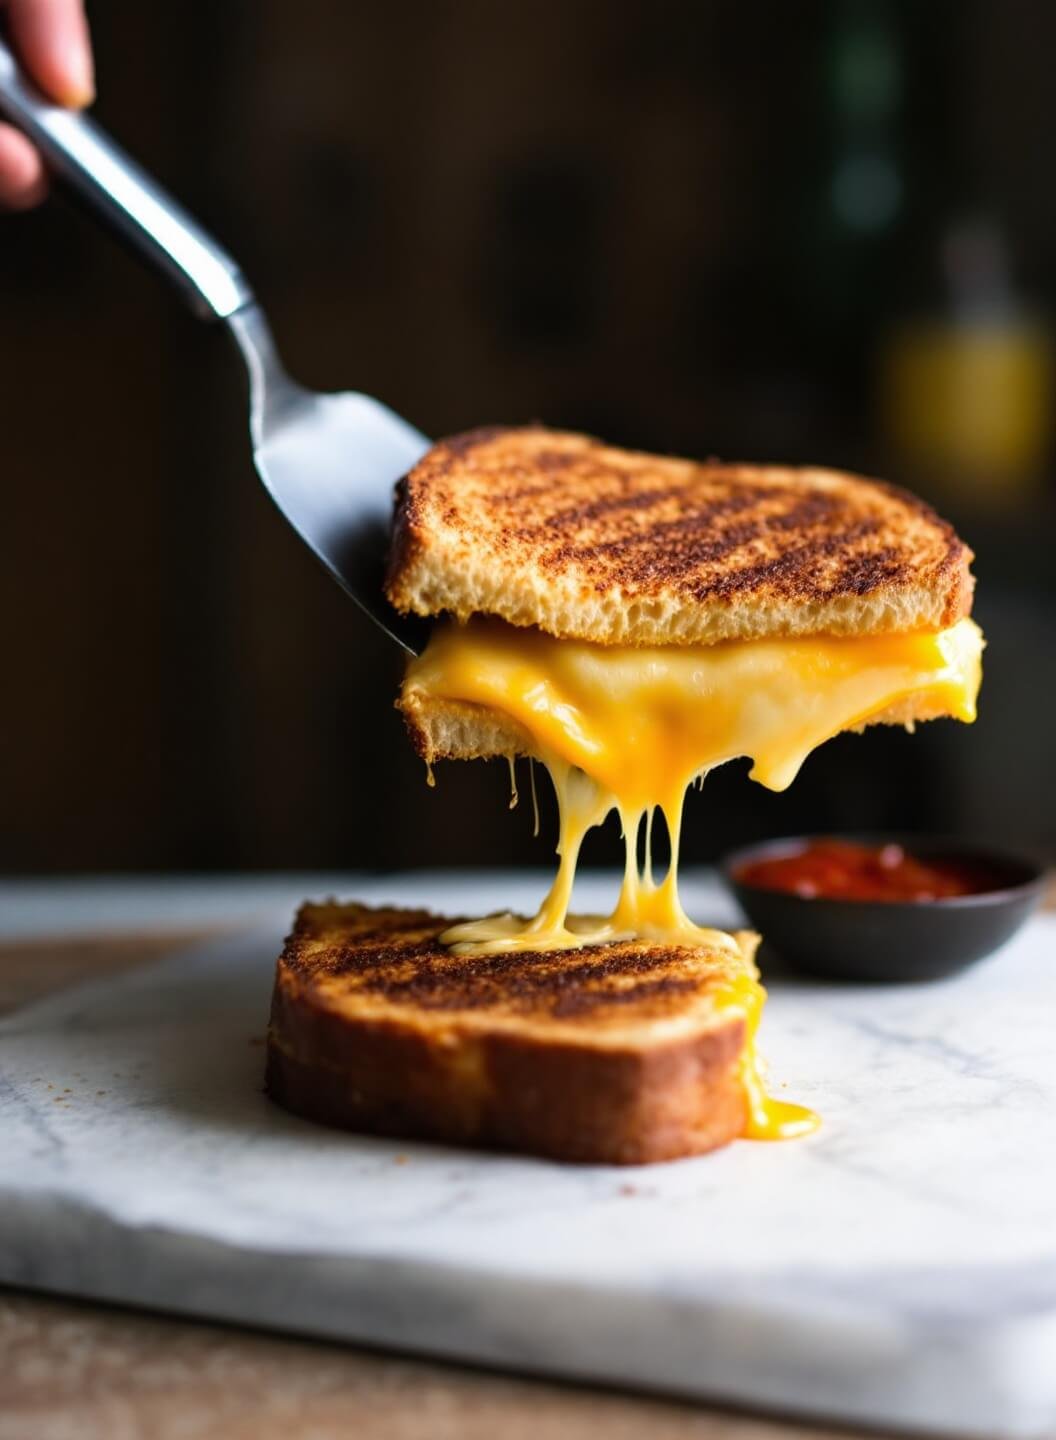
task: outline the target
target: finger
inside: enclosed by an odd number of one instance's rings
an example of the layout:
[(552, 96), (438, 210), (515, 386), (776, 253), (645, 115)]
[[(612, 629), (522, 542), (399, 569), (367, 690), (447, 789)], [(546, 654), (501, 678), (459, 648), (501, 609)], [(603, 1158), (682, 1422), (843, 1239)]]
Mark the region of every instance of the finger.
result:
[(88, 104), (94, 97), (94, 71), (89, 33), (82, 0), (8, 0), (7, 10), (9, 27), (14, 46), (31, 77), (49, 96), (60, 103), (76, 107)]
[(6, 125), (0, 125), (0, 207), (11, 209), (28, 209), (42, 200), (47, 192), (47, 181), (43, 165), (37, 152), (31, 144), (20, 132)]

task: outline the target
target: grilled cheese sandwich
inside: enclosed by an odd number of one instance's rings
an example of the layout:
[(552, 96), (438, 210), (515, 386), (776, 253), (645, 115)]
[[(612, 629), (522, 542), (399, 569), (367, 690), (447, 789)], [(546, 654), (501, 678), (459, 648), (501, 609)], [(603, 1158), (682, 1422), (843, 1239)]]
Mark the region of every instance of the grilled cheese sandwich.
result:
[[(634, 1162), (702, 1152), (740, 1135), (775, 1140), (809, 1133), (818, 1117), (767, 1093), (755, 1041), (766, 996), (754, 959), (759, 936), (698, 926), (683, 911), (677, 887), (685, 791), (721, 763), (748, 756), (754, 781), (783, 791), (812, 751), (834, 735), (876, 723), (907, 724), (944, 716), (972, 722), (981, 675), (982, 634), (971, 620), (970, 551), (928, 507), (896, 488), (831, 471), (689, 463), (620, 451), (584, 437), (535, 428), (478, 431), (436, 445), (400, 485), (386, 594), (397, 608), (438, 618), (426, 650), (409, 664), (398, 704), (426, 764), (448, 758), (527, 758), (549, 771), (559, 804), (558, 872), (536, 915), (449, 921), (415, 912), (374, 912), (355, 906), (306, 907), (279, 963), (269, 1044), (268, 1089), (289, 1109), (354, 1128), (526, 1150), (563, 1159)], [(623, 878), (610, 915), (582, 917), (569, 911), (580, 847), (588, 830), (616, 811), (626, 840)], [(654, 875), (650, 839), (659, 814), (671, 843), (666, 873)]]
[[(723, 992), (748, 1021), (741, 1079), (748, 1097), (746, 1133), (774, 1139), (813, 1128), (811, 1113), (769, 1099), (761, 1082), (754, 1041), (765, 996), (755, 965), (733, 938), (690, 921), (678, 898), (678, 868), (683, 801), (688, 787), (731, 758), (750, 757), (752, 778), (775, 791), (788, 787), (811, 750), (843, 731), (947, 716), (973, 722), (981, 672), (982, 634), (971, 619), (971, 554), (947, 524), (915, 498), (890, 486), (828, 471), (691, 463), (616, 451), (586, 437), (535, 429), (478, 431), (437, 445), (398, 489), (397, 516), (387, 594), (400, 610), (442, 616), (423, 654), (409, 664), (399, 703), (416, 747), (430, 766), (436, 759), (524, 755), (548, 769), (559, 803), (558, 872), (534, 918), (499, 915), (452, 926), (439, 938), (460, 955), (563, 950), (637, 940), (646, 945), (704, 946), (731, 959), (738, 981)], [(615, 809), (626, 841), (624, 876), (613, 911), (605, 918), (568, 913), (583, 836)], [(664, 877), (654, 877), (649, 843), (656, 812), (666, 821), (671, 857)]]

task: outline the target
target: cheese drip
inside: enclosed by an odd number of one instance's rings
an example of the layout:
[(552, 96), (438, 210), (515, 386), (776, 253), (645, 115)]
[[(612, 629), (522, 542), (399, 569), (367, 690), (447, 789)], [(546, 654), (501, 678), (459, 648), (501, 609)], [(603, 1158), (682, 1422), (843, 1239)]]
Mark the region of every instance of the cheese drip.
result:
[[(461, 954), (572, 948), (626, 939), (706, 946), (718, 952), (724, 963), (716, 1004), (741, 1010), (749, 1031), (741, 1068), (749, 1116), (745, 1133), (757, 1138), (783, 1138), (815, 1128), (816, 1116), (766, 1096), (753, 1041), (766, 996), (753, 961), (729, 934), (695, 925), (681, 907), (677, 880), (683, 799), (688, 786), (716, 766), (743, 755), (752, 759), (751, 777), (774, 791), (786, 789), (811, 751), (827, 739), (911, 704), (914, 717), (949, 716), (971, 723), (981, 676), (982, 634), (970, 619), (939, 633), (842, 638), (817, 637), (680, 647), (602, 647), (478, 617), (465, 624), (439, 624), (424, 652), (409, 665), (403, 692), (406, 707), (432, 701), (482, 707), (505, 716), (524, 735), (519, 750), (544, 764), (554, 783), (560, 818), (558, 873), (538, 912), (530, 921), (506, 913), (454, 926), (440, 938)], [(625, 842), (625, 871), (616, 907), (608, 917), (569, 914), (578, 855), (585, 835), (615, 809), (621, 818)], [(664, 815), (672, 853), (664, 879), (655, 881), (651, 860), (651, 830), (656, 809)], [(645, 825), (645, 864), (638, 867), (638, 840)]]
[[(724, 932), (695, 925), (684, 912), (678, 895), (677, 873), (682, 801), (640, 809), (623, 804), (620, 798), (559, 756), (539, 750), (535, 755), (551, 775), (559, 809), (558, 873), (537, 914), (529, 922), (507, 913), (453, 926), (440, 937), (459, 954), (492, 953), (500, 951), (565, 949), (638, 938), (656, 942), (704, 945), (735, 955), (739, 953), (735, 939)], [(609, 917), (570, 914), (570, 905), (580, 849), (588, 830), (602, 823), (614, 809), (620, 816), (625, 847), (624, 875), (616, 907)], [(652, 819), (655, 808), (662, 809), (670, 838), (671, 857), (666, 874), (659, 883), (654, 879), (651, 852)], [(640, 870), (637, 862), (638, 840), (645, 825), (645, 861)]]
[[(546, 765), (555, 786), (560, 812), (559, 869), (554, 884), (532, 921), (497, 916), (449, 931), (447, 941), (465, 951), (567, 948), (622, 938), (731, 947), (729, 936), (693, 925), (680, 906), (677, 878), (683, 797), (689, 785), (716, 766), (743, 755), (752, 758), (751, 777), (774, 791), (786, 789), (811, 751), (836, 734), (912, 702), (914, 715), (948, 715), (971, 723), (981, 676), (982, 632), (968, 619), (943, 632), (845, 638), (816, 637), (681, 647), (602, 647), (478, 617), (463, 625), (447, 623), (437, 626), (424, 652), (408, 666), (403, 698), (481, 706), (509, 718), (523, 733), (523, 751)], [(626, 845), (624, 878), (617, 906), (608, 919), (568, 915), (577, 859), (585, 834), (615, 809), (621, 817)], [(671, 862), (663, 881), (655, 883), (647, 851), (654, 810), (663, 812), (671, 842)], [(638, 834), (646, 824), (646, 865), (637, 867)]]

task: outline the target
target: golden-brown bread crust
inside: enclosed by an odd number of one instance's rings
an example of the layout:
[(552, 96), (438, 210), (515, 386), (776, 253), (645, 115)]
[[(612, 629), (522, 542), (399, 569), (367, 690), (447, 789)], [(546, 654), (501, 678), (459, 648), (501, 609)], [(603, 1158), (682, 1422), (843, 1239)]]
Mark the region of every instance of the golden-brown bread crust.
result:
[[(715, 1003), (729, 957), (693, 947), (654, 947), (631, 942), (575, 951), (459, 957), (439, 944), (437, 937), (452, 921), (420, 912), (332, 904), (303, 906), (277, 967), (268, 1042), (267, 1090), (280, 1105), (310, 1118), (364, 1132), (523, 1152), (583, 1163), (636, 1164), (705, 1152), (742, 1134), (747, 1112), (739, 1065), (748, 1036), (742, 1012)], [(749, 958), (758, 937), (739, 936)]]
[(894, 486), (830, 470), (742, 464), (698, 463), (619, 450), (585, 436), (533, 427), (518, 429), (492, 427), (453, 437), (434, 446), (399, 486), (386, 592), (398, 610), (426, 615), (488, 613), (562, 637), (608, 644), (691, 644), (789, 635), (886, 633), (944, 629), (971, 611), (971, 553), (948, 524), (923, 502)]

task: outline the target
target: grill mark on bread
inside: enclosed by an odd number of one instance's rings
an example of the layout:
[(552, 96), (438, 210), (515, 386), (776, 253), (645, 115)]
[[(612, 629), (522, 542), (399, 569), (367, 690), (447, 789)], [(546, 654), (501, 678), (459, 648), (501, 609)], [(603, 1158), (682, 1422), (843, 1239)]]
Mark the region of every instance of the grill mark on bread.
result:
[(721, 962), (684, 946), (648, 946), (627, 941), (563, 952), (504, 952), (470, 957), (456, 955), (441, 945), (439, 935), (454, 922), (425, 912), (373, 911), (331, 904), (305, 907), (283, 953), (281, 964), (308, 985), (339, 984), (358, 994), (388, 1004), (438, 1012), (497, 1010), (560, 1019), (580, 1018), (615, 1008), (623, 1013), (637, 1009), (655, 1016), (721, 975)]
[(534, 454), (532, 468), (548, 475), (571, 468), (576, 465), (576, 458), (567, 452), (554, 449), (541, 449)]
[(688, 585), (698, 602), (718, 597), (728, 599), (742, 593), (750, 593), (764, 584), (776, 593), (786, 597), (813, 600), (845, 595), (865, 595), (887, 584), (895, 584), (906, 575), (906, 567), (899, 563), (893, 550), (886, 548), (840, 560), (833, 572), (823, 568), (821, 562), (839, 557), (842, 536), (819, 536), (778, 557), (767, 558)]
[[(773, 530), (805, 530), (816, 524), (820, 513), (832, 513), (815, 498), (802, 502), (787, 513), (725, 523), (725, 516), (736, 517), (756, 502), (754, 497), (731, 496), (726, 501), (713, 503), (680, 516), (574, 552), (588, 563), (591, 555), (615, 555), (627, 549), (655, 550), (657, 561), (669, 560), (667, 568), (713, 562), (736, 548), (765, 537)], [(866, 521), (845, 530), (840, 538), (857, 540), (876, 527), (877, 521)], [(670, 557), (664, 556), (667, 546), (676, 552)]]
[[(539, 565), (543, 570), (561, 570), (574, 558), (589, 576), (595, 560), (603, 560), (604, 579), (625, 584), (636, 583), (641, 594), (653, 593), (673, 578), (680, 577), (697, 600), (754, 589), (769, 582), (784, 593), (815, 597), (845, 593), (862, 594), (882, 583), (892, 583), (906, 573), (890, 547), (844, 560), (829, 581), (817, 580), (816, 560), (837, 558), (879, 531), (880, 519), (870, 516), (841, 529), (833, 525), (841, 507), (829, 496), (791, 496), (795, 501), (787, 511), (723, 525), (716, 522), (736, 516), (775, 492), (747, 486), (749, 494), (730, 494), (682, 516), (587, 546), (561, 545), (540, 554)], [(731, 569), (711, 579), (694, 582), (693, 572), (757, 545), (776, 531), (806, 532), (809, 538), (786, 553)], [(614, 498), (561, 516), (577, 522), (592, 512), (643, 509), (653, 501), (654, 494), (643, 494), (624, 501)], [(538, 526), (517, 532), (523, 536), (539, 533)], [(658, 492), (664, 499), (677, 491)]]
[(594, 500), (561, 510), (557, 510), (544, 521), (518, 527), (517, 533), (525, 539), (543, 539), (554, 530), (573, 530), (590, 522), (605, 518), (616, 524), (623, 515), (635, 527), (628, 537), (619, 536), (571, 552), (577, 554), (602, 553), (630, 538), (649, 539), (651, 543), (669, 527), (703, 530), (726, 515), (739, 513), (772, 493), (760, 487), (744, 486), (737, 491), (701, 503), (694, 497), (692, 510), (667, 522), (651, 522), (648, 511), (672, 500), (682, 501), (686, 493), (685, 485), (639, 491), (632, 491), (627, 480), (627, 492)]
[(630, 987), (600, 992), (586, 992), (571, 990), (556, 999), (550, 1007), (550, 1013), (556, 1018), (568, 1018), (584, 1016), (614, 1006), (644, 1006), (662, 1000), (674, 1001), (698, 989), (700, 981), (672, 976), (660, 976), (643, 980)]
[[(539, 1012), (556, 1016), (581, 1015), (614, 1005), (627, 1007), (693, 990), (697, 982), (687, 978), (654, 973), (658, 957), (651, 957), (645, 975), (639, 976), (635, 965), (623, 967), (618, 964), (592, 975), (592, 967), (553, 963), (553, 957), (529, 952), (510, 957), (516, 964), (494, 968), (483, 964), (484, 956), (462, 965), (447, 961), (436, 966), (418, 964), (409, 974), (368, 974), (357, 987), (363, 993), (429, 1010), (470, 1010), (499, 1006), (519, 1012)], [(629, 983), (604, 984), (608, 981), (629, 976)]]
[[(971, 611), (970, 551), (930, 506), (894, 485), (829, 471), (713, 462), (698, 464), (616, 450), (583, 436), (545, 430), (490, 427), (437, 444), (400, 487), (386, 592), (396, 607), (422, 614), (487, 612), (555, 634), (607, 644), (705, 643), (770, 635), (872, 633), (944, 628)], [(631, 613), (639, 597), (650, 603)]]

